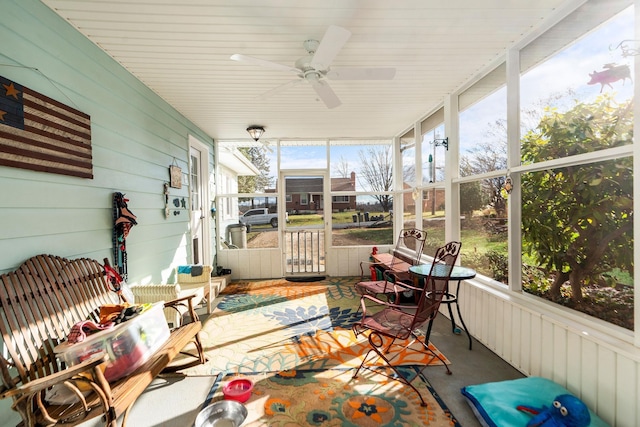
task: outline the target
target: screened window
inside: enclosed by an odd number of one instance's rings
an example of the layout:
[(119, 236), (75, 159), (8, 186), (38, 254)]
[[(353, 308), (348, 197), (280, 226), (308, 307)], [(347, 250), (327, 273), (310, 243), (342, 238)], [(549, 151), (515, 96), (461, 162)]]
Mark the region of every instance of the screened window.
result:
[(332, 199), (337, 201), (341, 197), (346, 203), (335, 204), (332, 214), (332, 246), (378, 245), (390, 244), (394, 241), (392, 217), (393, 213), (393, 153), (391, 140), (352, 141), (344, 140), (330, 141), (330, 166)]
[[(526, 171), (521, 177), (522, 205), (523, 287), (525, 291), (559, 303), (629, 329), (633, 329), (632, 224), (633, 188), (633, 164), (631, 156), (619, 150), (632, 144), (633, 126), (633, 83), (627, 75), (633, 72), (633, 61), (619, 47), (622, 41), (634, 38), (634, 11), (632, 7), (619, 11), (611, 7), (606, 12), (600, 2), (591, 2), (582, 6), (576, 12), (522, 51), (521, 106), (521, 159)], [(535, 164), (555, 159), (554, 167), (541, 170)]]
[(466, 176), (507, 169), (506, 96), (506, 65), (502, 64), (459, 96), (460, 150), (460, 176)]

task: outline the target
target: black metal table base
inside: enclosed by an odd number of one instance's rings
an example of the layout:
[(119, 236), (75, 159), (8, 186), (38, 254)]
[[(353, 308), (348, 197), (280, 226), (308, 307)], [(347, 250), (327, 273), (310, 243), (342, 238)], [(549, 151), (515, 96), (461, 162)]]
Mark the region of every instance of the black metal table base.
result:
[(449, 282), (447, 282), (444, 295), (441, 304), (446, 304), (448, 309), (452, 325), (452, 332), (455, 334), (460, 334), (460, 330), (456, 325), (456, 320), (451, 305), (455, 304), (459, 321), (468, 337), (469, 343), (469, 350), (472, 350), (472, 338), (462, 317), (460, 307), (458, 301), (458, 296), (460, 292), (461, 281), (473, 279), (476, 275), (476, 271), (471, 268), (459, 266), (454, 266), (452, 270), (445, 276), (437, 276), (438, 271), (437, 267), (432, 270), (431, 264), (419, 264), (410, 267), (409, 272), (413, 274), (416, 278), (425, 278), (430, 276), (433, 278), (448, 278), (448, 280), (457, 282), (455, 294), (449, 292)]
[(460, 309), (456, 295), (449, 293), (448, 292), (442, 300), (440, 304), (446, 304), (449, 313), (452, 326), (452, 333), (456, 334), (460, 334), (460, 328), (457, 327), (456, 322), (451, 305), (454, 304), (456, 305), (456, 309), (459, 321), (463, 328), (468, 338), (469, 344), (469, 350), (472, 350), (472, 338), (461, 315)]

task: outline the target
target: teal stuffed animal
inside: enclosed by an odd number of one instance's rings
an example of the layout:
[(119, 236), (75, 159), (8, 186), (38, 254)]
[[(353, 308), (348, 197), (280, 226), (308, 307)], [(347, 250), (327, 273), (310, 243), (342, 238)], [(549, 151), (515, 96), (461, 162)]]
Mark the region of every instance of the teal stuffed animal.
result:
[(574, 396), (569, 394), (564, 394), (556, 397), (550, 407), (534, 408), (523, 405), (519, 405), (516, 409), (535, 415), (527, 424), (527, 427), (587, 427), (590, 423), (590, 416), (588, 408), (581, 400)]

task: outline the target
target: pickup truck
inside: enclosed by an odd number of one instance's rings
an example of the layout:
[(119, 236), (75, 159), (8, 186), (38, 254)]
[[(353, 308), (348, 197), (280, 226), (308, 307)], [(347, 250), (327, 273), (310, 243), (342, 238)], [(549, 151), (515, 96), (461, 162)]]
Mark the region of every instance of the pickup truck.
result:
[[(270, 224), (274, 228), (278, 227), (278, 213), (269, 213), (268, 208), (258, 208), (254, 209), (250, 209), (240, 216), (239, 223), (247, 227), (247, 232), (249, 232), (252, 225), (263, 225)], [(288, 222), (288, 213), (285, 213), (285, 218)]]

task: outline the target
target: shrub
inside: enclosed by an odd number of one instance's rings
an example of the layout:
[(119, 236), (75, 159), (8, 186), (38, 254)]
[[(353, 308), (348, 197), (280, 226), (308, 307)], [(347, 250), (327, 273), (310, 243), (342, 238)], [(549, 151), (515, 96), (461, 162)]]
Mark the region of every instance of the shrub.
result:
[(508, 284), (508, 259), (506, 255), (493, 250), (487, 252), (485, 256), (487, 258), (489, 266), (491, 270), (493, 278), (498, 281)]

